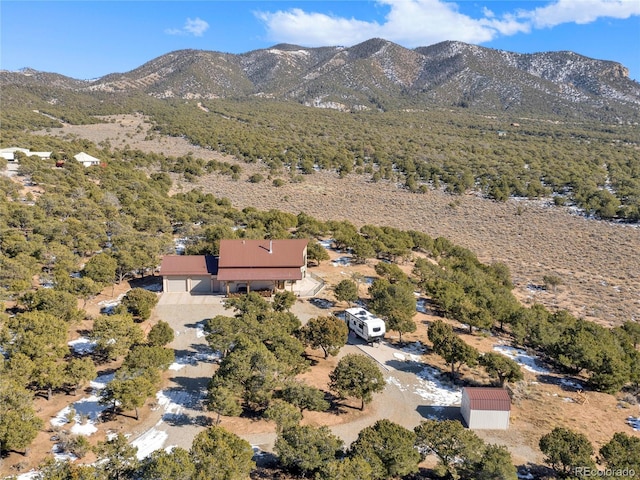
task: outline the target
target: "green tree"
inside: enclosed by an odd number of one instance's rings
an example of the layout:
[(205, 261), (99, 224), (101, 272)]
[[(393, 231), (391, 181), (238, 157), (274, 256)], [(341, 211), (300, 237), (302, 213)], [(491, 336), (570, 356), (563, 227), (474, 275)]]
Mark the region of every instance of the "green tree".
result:
[(493, 352), (487, 352), (479, 357), (479, 362), (487, 371), (491, 376), (498, 379), (500, 387), (504, 387), (506, 382), (515, 382), (523, 379), (523, 374), (519, 364), (513, 360), (501, 354)]
[(455, 379), (455, 375), (460, 369), (462, 365), (474, 366), (477, 362), (479, 354), (475, 348), (469, 345), (457, 335), (454, 332), (452, 327), (440, 320), (436, 320), (428, 329), (428, 337), (433, 345), (433, 351), (444, 359), (450, 366), (450, 374), (452, 379)]
[(278, 436), (275, 443), (275, 450), (283, 467), (306, 476), (320, 470), (326, 463), (336, 459), (342, 452), (343, 444), (342, 440), (332, 434), (327, 427), (300, 426), (296, 425), (282, 431)]
[(204, 331), (206, 335), (206, 339), (211, 348), (216, 352), (220, 352), (223, 358), (227, 356), (236, 342), (237, 336), (242, 331), (243, 323), (241, 319), (219, 315), (204, 321)]
[(38, 466), (39, 475), (35, 478), (39, 480), (95, 480), (99, 477), (95, 466), (91, 465), (81, 465), (73, 463), (68, 460), (57, 460), (49, 456), (45, 461)]
[(122, 480), (134, 478), (134, 474), (138, 468), (139, 464), (137, 457), (137, 447), (129, 445), (127, 438), (122, 434), (118, 433), (114, 438), (98, 443), (94, 449), (97, 459), (96, 463), (98, 472), (102, 473), (103, 476), (109, 480)]
[(147, 336), (147, 342), (152, 346), (158, 346), (156, 347), (164, 346), (170, 343), (174, 340), (174, 331), (168, 323), (160, 319), (150, 330)]
[(263, 416), (268, 420), (274, 421), (276, 424), (278, 434), (291, 427), (298, 425), (302, 418), (302, 414), (299, 408), (287, 401), (276, 399), (269, 406), (265, 411)]
[(114, 378), (100, 392), (99, 404), (110, 405), (114, 412), (118, 411), (135, 410), (135, 419), (139, 420), (138, 408), (142, 406), (150, 396), (154, 395), (160, 383), (160, 377), (158, 371), (152, 368), (138, 370), (134, 370), (124, 367), (118, 370)]
[(239, 416), (242, 412), (242, 408), (238, 401), (237, 395), (229, 388), (212, 382), (208, 389), (207, 408), (217, 414), (216, 425), (220, 424), (220, 416)]
[(416, 298), (413, 292), (412, 286), (406, 282), (391, 283), (385, 279), (376, 279), (371, 286), (369, 290), (371, 297), (370, 307), (374, 312), (382, 317), (386, 321), (387, 329), (398, 331), (401, 343), (403, 333), (409, 333), (415, 331), (417, 327), (412, 319), (416, 312)]
[(10, 451), (17, 451), (26, 449), (36, 436), (42, 427), (44, 422), (37, 417), (32, 405), (33, 396), (19, 385), (6, 378), (0, 378), (0, 456)]
[(321, 261), (325, 261), (331, 259), (326, 249), (316, 241), (310, 241), (307, 247), (307, 262), (314, 261), (319, 267)]
[(459, 478), (460, 472), (473, 469), (474, 465), (481, 461), (484, 443), (473, 431), (466, 429), (458, 420), (428, 420), (422, 422), (414, 430), (417, 436), (416, 445), (421, 452), (436, 455), (440, 461), (440, 468), (441, 472), (453, 478)]
[(345, 345), (348, 339), (348, 328), (345, 322), (334, 316), (318, 316), (310, 319), (307, 323), (300, 331), (303, 342), (315, 349), (322, 348), (325, 360), (330, 355), (334, 356), (337, 355), (341, 347)]
[(276, 292), (273, 298), (273, 305), (272, 307), (276, 312), (289, 311), (296, 301), (296, 297), (294, 293), (290, 291), (280, 291)]
[(325, 393), (318, 388), (295, 381), (291, 381), (286, 384), (281, 393), (282, 398), (287, 402), (299, 408), (301, 414), (306, 410), (323, 412), (329, 409), (329, 403), (324, 399)]
[(104, 355), (113, 360), (124, 355), (130, 350), (132, 346), (143, 342), (144, 335), (139, 326), (135, 324), (132, 317), (127, 314), (120, 314), (118, 315), (104, 315), (100, 316), (95, 319), (93, 329), (90, 336), (96, 343), (96, 349)]
[(142, 345), (135, 345), (126, 356), (123, 365), (130, 370), (151, 369), (167, 370), (174, 361), (175, 357), (174, 350), (158, 346)]
[(67, 384), (71, 386), (75, 394), (78, 388), (87, 382), (95, 378), (97, 374), (95, 365), (92, 359), (87, 357), (82, 358), (73, 358), (65, 365), (65, 379)]
[(317, 480), (373, 480), (373, 470), (367, 459), (357, 456), (344, 458), (339, 460), (332, 460), (325, 464), (316, 475)]
[(345, 301), (350, 305), (358, 299), (358, 295), (357, 286), (355, 282), (346, 279), (339, 282), (334, 288), (334, 292), (335, 296), (338, 301)]
[(518, 480), (517, 470), (514, 464), (510, 453), (505, 446), (497, 445), (488, 445), (485, 449), (480, 460), (473, 469), (472, 476), (473, 480)]
[(57, 318), (69, 322), (79, 321), (83, 316), (77, 305), (77, 298), (73, 295), (67, 292), (46, 288), (27, 293), (20, 299), (30, 312), (35, 310), (51, 314)]
[(160, 449), (153, 452), (141, 462), (138, 479), (143, 480), (158, 480), (162, 479), (173, 480), (192, 480), (195, 474), (195, 466), (188, 451), (179, 447), (175, 447), (170, 452)]
[(124, 312), (130, 313), (133, 317), (141, 320), (142, 321), (146, 320), (151, 316), (151, 312), (158, 302), (158, 298), (156, 294), (148, 290), (141, 288), (133, 288), (122, 298), (121, 307)]
[(545, 456), (545, 462), (551, 466), (557, 473), (563, 477), (568, 477), (578, 467), (595, 468), (595, 464), (592, 458), (594, 452), (593, 447), (586, 436), (563, 427), (556, 427), (549, 433), (542, 436), (539, 442), (540, 449)]
[(85, 265), (82, 271), (83, 276), (85, 276), (91, 279), (98, 284), (106, 285), (114, 283), (116, 279), (117, 262), (115, 258), (105, 253), (101, 253), (92, 257)]
[(235, 392), (244, 400), (244, 404), (250, 409), (259, 410), (267, 407), (269, 402), (278, 383), (278, 362), (274, 355), (260, 342), (251, 339), (245, 336), (240, 336), (232, 352), (224, 358), (212, 380), (211, 386), (224, 386)]
[(355, 442), (351, 445), (349, 454), (355, 458), (360, 457), (365, 459), (372, 469), (373, 477), (381, 479), (403, 477), (408, 474), (417, 472), (421, 454), (414, 448), (416, 437), (415, 433), (401, 426), (386, 419), (379, 420), (373, 425), (361, 430)]
[(355, 397), (361, 400), (360, 410), (363, 410), (365, 404), (370, 402), (374, 393), (381, 392), (385, 387), (385, 383), (383, 375), (374, 360), (367, 356), (356, 354), (348, 354), (340, 360), (337, 366), (330, 374), (330, 388), (338, 393), (343, 398), (350, 396)]
[(194, 438), (190, 452), (196, 471), (193, 480), (246, 480), (251, 472), (255, 467), (253, 460), (253, 449), (248, 442), (218, 426), (214, 426), (202, 431)]
[(640, 438), (631, 436), (623, 432), (616, 432), (610, 441), (601, 447), (599, 451), (600, 456), (606, 465), (608, 469), (634, 471), (636, 475), (640, 472)]

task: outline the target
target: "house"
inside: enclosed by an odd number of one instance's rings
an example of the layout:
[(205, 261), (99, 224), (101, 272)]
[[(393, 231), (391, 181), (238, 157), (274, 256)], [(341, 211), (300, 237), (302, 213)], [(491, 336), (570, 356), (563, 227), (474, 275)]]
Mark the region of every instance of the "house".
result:
[(511, 400), (507, 390), (500, 388), (476, 387), (464, 387), (462, 391), (461, 409), (461, 413), (467, 425), (471, 429), (485, 429), (506, 430), (509, 426), (511, 404)]
[(79, 152), (81, 153), (76, 154), (73, 158), (84, 165), (85, 167), (96, 166), (101, 164), (101, 160), (90, 155), (84, 152)]
[(210, 256), (190, 256), (172, 255), (163, 257), (160, 271), (163, 277), (163, 291), (168, 293), (179, 292), (206, 293), (231, 293), (283, 289), (288, 285), (292, 286), (306, 276), (307, 250), (308, 239), (293, 239), (271, 240), (228, 239), (220, 241), (220, 252), (218, 257)]

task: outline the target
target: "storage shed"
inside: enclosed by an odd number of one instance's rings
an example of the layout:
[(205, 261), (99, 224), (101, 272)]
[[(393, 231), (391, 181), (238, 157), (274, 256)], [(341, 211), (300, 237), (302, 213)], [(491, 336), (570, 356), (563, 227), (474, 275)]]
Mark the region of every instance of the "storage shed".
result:
[(510, 416), (511, 400), (507, 390), (500, 388), (476, 387), (464, 387), (462, 391), (461, 409), (461, 413), (467, 425), (471, 429), (487, 429), (504, 430), (508, 429)]

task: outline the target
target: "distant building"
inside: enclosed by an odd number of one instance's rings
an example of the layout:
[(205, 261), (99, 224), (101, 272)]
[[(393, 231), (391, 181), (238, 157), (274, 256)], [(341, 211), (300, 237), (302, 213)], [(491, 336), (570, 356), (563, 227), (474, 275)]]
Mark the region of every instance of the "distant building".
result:
[(84, 152), (81, 152), (76, 155), (73, 158), (84, 165), (85, 167), (96, 166), (101, 164), (102, 163), (100, 159), (94, 157)]
[(505, 389), (501, 388), (471, 387), (464, 387), (462, 391), (461, 409), (461, 413), (467, 425), (471, 429), (486, 429), (505, 430), (509, 428), (511, 401), (509, 394)]
[(170, 255), (163, 258), (160, 272), (163, 277), (163, 291), (169, 293), (234, 293), (261, 290), (272, 290), (283, 289), (306, 277), (307, 251), (308, 239), (291, 239), (269, 240), (228, 239), (220, 241), (220, 257), (208, 256)]
[(37, 156), (43, 159), (49, 159), (52, 152), (32, 152), (28, 149), (17, 147), (9, 147), (0, 149), (0, 158), (3, 158), (9, 161), (15, 161), (15, 153), (20, 152), (24, 154), (28, 157), (33, 156)]

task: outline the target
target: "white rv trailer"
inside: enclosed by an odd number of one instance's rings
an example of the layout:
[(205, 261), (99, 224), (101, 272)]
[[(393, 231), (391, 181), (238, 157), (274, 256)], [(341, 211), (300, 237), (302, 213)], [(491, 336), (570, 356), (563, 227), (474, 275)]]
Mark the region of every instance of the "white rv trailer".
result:
[(385, 322), (371, 313), (360, 307), (345, 309), (345, 319), (350, 331), (352, 331), (358, 336), (370, 343), (380, 341), (384, 336), (386, 331)]

